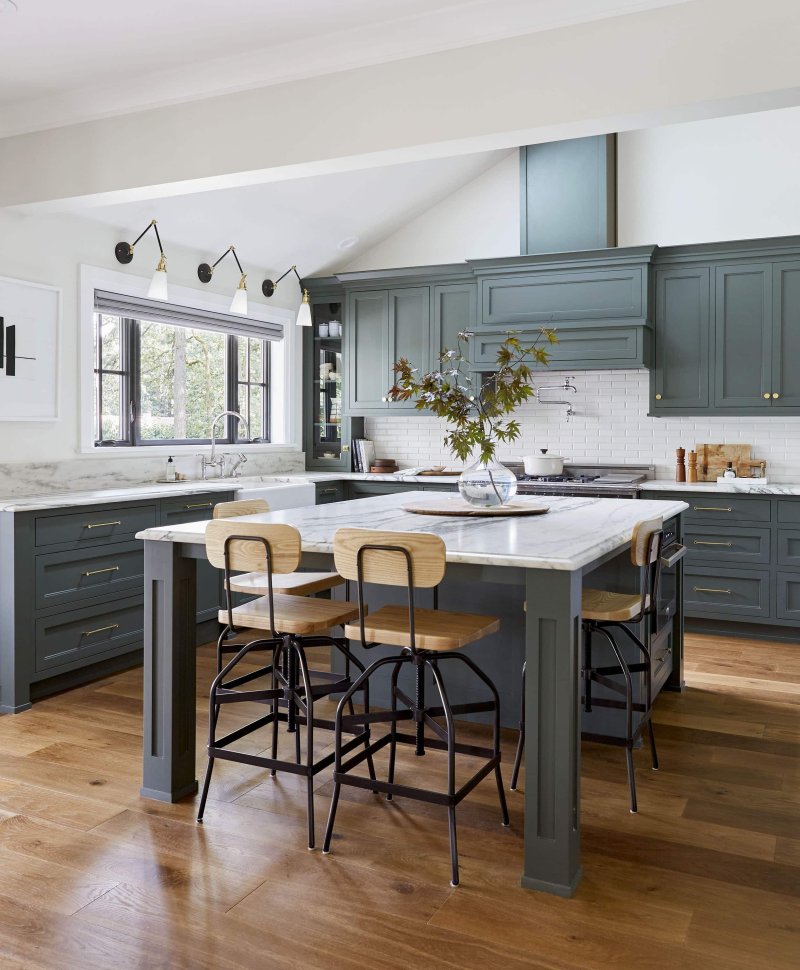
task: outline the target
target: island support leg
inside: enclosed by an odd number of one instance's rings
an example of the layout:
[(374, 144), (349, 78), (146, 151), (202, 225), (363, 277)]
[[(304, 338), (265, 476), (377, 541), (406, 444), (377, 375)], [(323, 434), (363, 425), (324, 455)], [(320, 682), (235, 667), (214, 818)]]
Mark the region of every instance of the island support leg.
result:
[(195, 794), (198, 789), (195, 760), (196, 594), (196, 560), (182, 557), (178, 543), (151, 540), (145, 542), (144, 703), (143, 796), (170, 802)]
[(581, 573), (558, 570), (528, 570), (526, 581), (526, 693), (524, 864), (521, 886), (564, 896), (572, 896), (581, 880), (580, 853), (580, 638)]

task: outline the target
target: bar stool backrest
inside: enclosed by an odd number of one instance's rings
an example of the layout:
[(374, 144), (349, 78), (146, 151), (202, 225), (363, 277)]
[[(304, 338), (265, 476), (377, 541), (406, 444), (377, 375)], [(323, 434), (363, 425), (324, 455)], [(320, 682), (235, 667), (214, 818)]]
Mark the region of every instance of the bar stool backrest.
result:
[(269, 503), (264, 499), (251, 499), (217, 503), (213, 508), (213, 519), (223, 519), (256, 514), (266, 513), (270, 511)]
[(334, 558), (337, 572), (346, 579), (385, 585), (422, 588), (436, 587), (444, 577), (446, 567), (444, 543), (440, 537), (427, 533), (411, 533), (352, 528), (341, 528), (334, 534)]
[(660, 565), (663, 541), (663, 523), (660, 517), (641, 521), (634, 527), (631, 543), (631, 560), (633, 565), (641, 568), (642, 613), (646, 615), (652, 614), (657, 610), (658, 590), (660, 578)]
[(240, 572), (293, 573), (299, 565), (301, 549), (300, 531), (287, 524), (242, 522), (235, 519), (223, 519), (209, 522), (206, 533), (206, 546), (207, 556), (212, 565), (218, 568)]

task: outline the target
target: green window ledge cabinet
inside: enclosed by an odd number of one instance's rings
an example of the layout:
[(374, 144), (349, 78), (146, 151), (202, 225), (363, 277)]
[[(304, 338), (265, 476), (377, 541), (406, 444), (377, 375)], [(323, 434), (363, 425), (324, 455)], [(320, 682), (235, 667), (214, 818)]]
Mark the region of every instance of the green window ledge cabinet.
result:
[(654, 367), (651, 378), (651, 413), (655, 415), (800, 415), (800, 313), (800, 237), (782, 238), (658, 249), (655, 260), (655, 326)]

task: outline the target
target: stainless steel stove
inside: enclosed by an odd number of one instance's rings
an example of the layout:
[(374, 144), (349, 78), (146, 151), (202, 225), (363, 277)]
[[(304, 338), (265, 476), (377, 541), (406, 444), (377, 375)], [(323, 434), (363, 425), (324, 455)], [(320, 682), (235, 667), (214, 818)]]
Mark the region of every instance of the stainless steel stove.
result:
[(563, 474), (556, 476), (529, 476), (525, 474), (523, 464), (507, 463), (507, 467), (514, 473), (518, 481), (517, 494), (565, 495), (580, 495), (591, 497), (638, 498), (641, 490), (640, 486), (642, 482), (655, 477), (655, 466), (609, 465), (587, 465), (565, 464)]

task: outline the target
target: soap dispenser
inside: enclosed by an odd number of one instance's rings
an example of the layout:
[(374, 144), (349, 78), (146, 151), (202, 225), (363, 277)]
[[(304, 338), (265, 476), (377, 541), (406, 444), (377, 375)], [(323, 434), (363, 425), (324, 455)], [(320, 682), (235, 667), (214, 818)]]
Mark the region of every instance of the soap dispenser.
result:
[(176, 471), (173, 456), (168, 457), (166, 472), (166, 481), (171, 482), (176, 482)]

